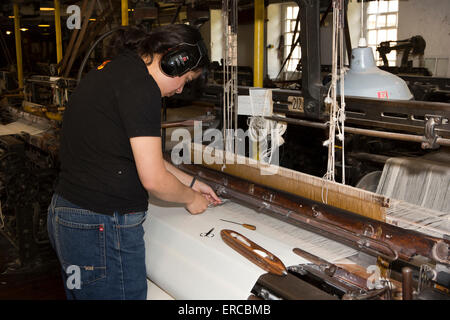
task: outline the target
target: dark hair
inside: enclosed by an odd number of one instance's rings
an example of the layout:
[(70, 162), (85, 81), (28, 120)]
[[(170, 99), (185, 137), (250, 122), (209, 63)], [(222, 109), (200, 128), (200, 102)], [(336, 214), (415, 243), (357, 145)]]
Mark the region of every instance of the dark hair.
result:
[[(112, 42), (112, 48), (115, 52), (117, 54), (125, 49), (135, 51), (140, 57), (149, 57), (151, 62), (153, 59), (154, 54), (165, 54), (168, 50), (173, 48), (182, 43), (195, 44), (200, 41), (203, 41), (202, 37), (197, 27), (184, 24), (171, 24), (159, 27), (147, 33), (142, 28), (134, 26), (130, 27), (125, 27), (118, 31)], [(206, 56), (201, 59), (198, 65), (198, 69), (206, 67), (209, 65), (209, 58)]]

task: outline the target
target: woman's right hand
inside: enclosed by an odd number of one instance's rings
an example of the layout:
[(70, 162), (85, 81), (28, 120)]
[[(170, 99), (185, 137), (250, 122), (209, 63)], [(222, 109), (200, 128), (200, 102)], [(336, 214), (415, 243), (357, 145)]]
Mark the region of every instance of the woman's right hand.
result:
[(194, 196), (191, 202), (187, 204), (186, 203), (186, 208), (189, 212), (190, 213), (194, 215), (203, 213), (208, 207), (210, 203), (202, 194), (198, 192), (193, 190), (194, 194)]

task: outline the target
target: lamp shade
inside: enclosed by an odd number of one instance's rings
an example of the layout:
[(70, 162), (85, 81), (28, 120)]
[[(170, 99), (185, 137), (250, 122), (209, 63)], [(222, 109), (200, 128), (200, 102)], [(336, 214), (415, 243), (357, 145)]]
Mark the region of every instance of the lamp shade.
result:
[[(345, 96), (351, 96), (373, 98), (395, 100), (411, 100), (413, 97), (405, 81), (399, 77), (395, 75), (380, 69), (376, 66), (372, 49), (369, 47), (359, 47), (352, 50), (352, 58), (349, 71), (345, 74), (344, 81), (344, 92)], [(338, 80), (337, 88), (338, 95), (340, 91), (340, 84)]]

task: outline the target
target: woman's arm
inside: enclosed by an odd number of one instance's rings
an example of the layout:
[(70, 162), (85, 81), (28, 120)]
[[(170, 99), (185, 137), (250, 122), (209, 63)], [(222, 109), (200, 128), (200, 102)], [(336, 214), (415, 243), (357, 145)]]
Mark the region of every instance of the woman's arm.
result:
[[(210, 186), (202, 182), (203, 181), (196, 180), (191, 188), (199, 192), (215, 205), (222, 203), (220, 199), (213, 190)], [(193, 180), (192, 176), (180, 170), (164, 159), (165, 165), (167, 170), (172, 173), (176, 178), (186, 186), (190, 186)]]
[(190, 186), (191, 183), (193, 178), (192, 176), (182, 171), (174, 166), (170, 163), (165, 160), (164, 159), (164, 163), (167, 170), (168, 171), (174, 175), (180, 182), (187, 186)]
[(161, 137), (132, 137), (130, 141), (139, 177), (143, 185), (146, 190), (162, 200), (173, 202), (181, 203), (185, 204), (189, 212), (193, 214), (201, 213), (207, 208), (209, 201), (200, 193), (188, 187), (167, 170), (162, 154), (161, 141)]

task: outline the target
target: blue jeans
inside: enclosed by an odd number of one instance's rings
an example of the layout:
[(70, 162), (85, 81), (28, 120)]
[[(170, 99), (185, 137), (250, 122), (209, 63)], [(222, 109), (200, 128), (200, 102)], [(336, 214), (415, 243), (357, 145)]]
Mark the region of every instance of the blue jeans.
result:
[(112, 300), (120, 299), (145, 300), (147, 293), (147, 285), (145, 259), (144, 231), (142, 225), (148, 212), (108, 215), (96, 213), (73, 204), (55, 193), (48, 209), (47, 225), (50, 241), (57, 255), (62, 268), (63, 281), (68, 299), (105, 299)]

